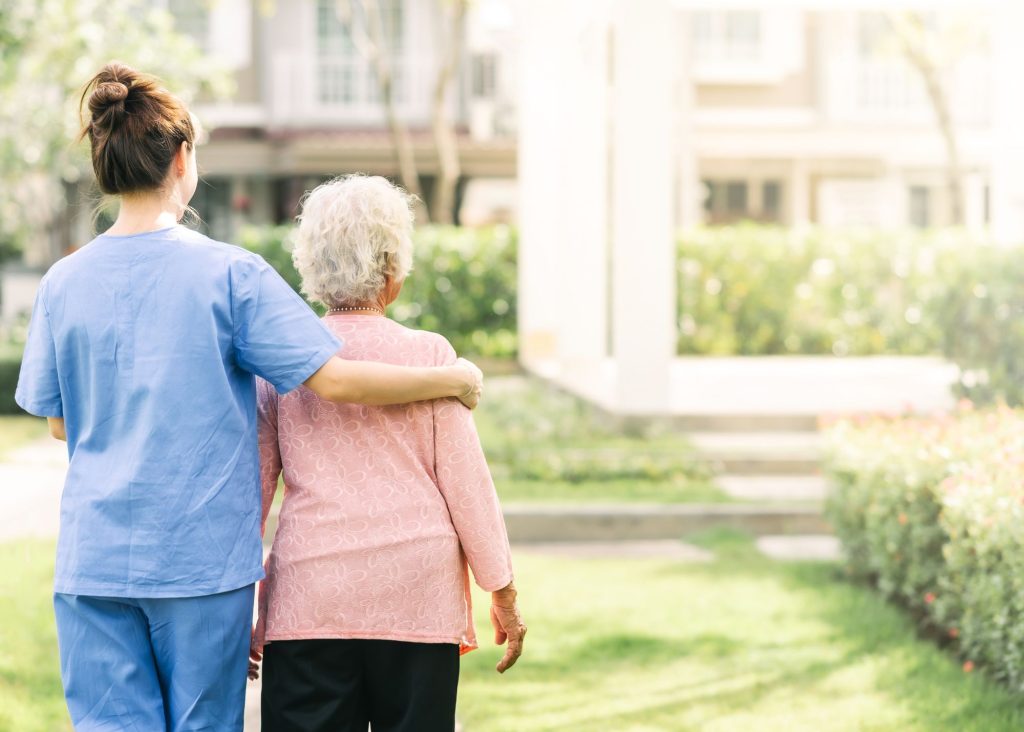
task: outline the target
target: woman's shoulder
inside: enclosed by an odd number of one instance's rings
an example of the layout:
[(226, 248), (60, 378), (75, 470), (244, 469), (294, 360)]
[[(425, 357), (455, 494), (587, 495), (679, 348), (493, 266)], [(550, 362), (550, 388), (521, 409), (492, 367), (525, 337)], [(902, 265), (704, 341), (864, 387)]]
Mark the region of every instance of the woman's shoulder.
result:
[(395, 321), (388, 321), (408, 342), (427, 357), (432, 365), (449, 365), (455, 363), (457, 356), (455, 350), (447, 339), (442, 335), (433, 331), (419, 330), (405, 326)]
[(213, 239), (198, 231), (184, 227), (178, 227), (176, 234), (177, 239), (183, 244), (214, 259), (219, 259), (228, 264), (237, 264), (255, 266), (269, 266), (262, 257), (249, 250), (237, 245)]

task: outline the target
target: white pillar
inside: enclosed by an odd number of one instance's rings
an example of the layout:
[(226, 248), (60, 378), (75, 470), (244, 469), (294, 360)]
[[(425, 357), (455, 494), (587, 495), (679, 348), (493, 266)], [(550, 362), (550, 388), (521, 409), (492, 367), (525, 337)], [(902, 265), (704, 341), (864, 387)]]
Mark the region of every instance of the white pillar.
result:
[(559, 352), (558, 334), (561, 320), (564, 288), (572, 286), (572, 279), (561, 269), (562, 221), (565, 191), (571, 182), (567, 177), (563, 157), (566, 121), (563, 104), (567, 81), (568, 51), (564, 31), (569, 19), (570, 3), (541, 0), (523, 0), (519, 6), (521, 65), (519, 75), (521, 91), (518, 108), (518, 164), (520, 236), (518, 275), (518, 313), (520, 361), (535, 370), (545, 370), (556, 362)]
[(608, 199), (608, 11), (592, 0), (572, 0), (571, 24), (566, 27), (560, 42), (567, 48), (567, 74), (559, 108), (564, 124), (562, 145), (566, 178), (559, 202), (562, 218), (558, 247), (565, 299), (561, 311), (559, 342), (563, 378), (571, 381), (598, 366), (607, 355), (608, 230), (609, 222)]
[(703, 223), (705, 193), (701, 180), (698, 160), (693, 140), (693, 125), (695, 88), (690, 70), (691, 48), (691, 17), (695, 11), (689, 9), (684, 12), (676, 12), (675, 35), (679, 74), (677, 79), (676, 110), (676, 138), (677, 179), (675, 185), (678, 198), (675, 220), (681, 230), (693, 229)]
[(889, 169), (879, 181), (876, 197), (880, 225), (884, 228), (901, 228), (907, 226), (909, 222), (909, 206), (907, 184), (901, 172), (895, 169)]
[(622, 414), (656, 414), (670, 411), (671, 371), (676, 342), (675, 263), (673, 228), (673, 183), (674, 78), (679, 71), (674, 57), (673, 16), (669, 0), (616, 0), (614, 7), (612, 134), (612, 301), (613, 354), (617, 365), (617, 386), (614, 400)]
[(1024, 126), (1024, 96), (1020, 92), (1020, 69), (1024, 67), (1024, 46), (1021, 42), (1021, 35), (1024, 31), (1024, 4), (1017, 2), (999, 3), (993, 11), (994, 21), (992, 35), (993, 93), (993, 129), (991, 197), (992, 232), (997, 241), (1014, 245), (1024, 242), (1024, 135), (1020, 134)]

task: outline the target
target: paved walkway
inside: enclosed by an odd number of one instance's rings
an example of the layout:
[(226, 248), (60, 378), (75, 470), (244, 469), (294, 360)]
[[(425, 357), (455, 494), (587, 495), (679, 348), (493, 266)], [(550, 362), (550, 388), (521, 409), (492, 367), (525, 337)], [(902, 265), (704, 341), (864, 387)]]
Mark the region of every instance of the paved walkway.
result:
[[(950, 409), (955, 403), (950, 388), (957, 376), (956, 366), (935, 357), (850, 357), (814, 356), (714, 357), (677, 357), (671, 364), (671, 393), (666, 412), (671, 415), (814, 415), (886, 411), (901, 412), (910, 407), (919, 412), (931, 412)], [(535, 372), (560, 384), (566, 389), (613, 411), (616, 405), (616, 366), (612, 359), (604, 359), (597, 362), (573, 364), (571, 368), (561, 368), (555, 363), (539, 362), (531, 365)]]
[(60, 498), (68, 463), (65, 443), (46, 437), (28, 444), (9, 453), (0, 464), (0, 541), (31, 537), (44, 538), (56, 537), (58, 531)]

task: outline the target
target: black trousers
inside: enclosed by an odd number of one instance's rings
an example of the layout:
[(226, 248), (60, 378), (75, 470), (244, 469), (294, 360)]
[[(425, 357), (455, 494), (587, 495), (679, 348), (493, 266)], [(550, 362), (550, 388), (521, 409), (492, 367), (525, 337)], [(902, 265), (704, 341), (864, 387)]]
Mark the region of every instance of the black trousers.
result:
[(374, 732), (453, 732), (459, 671), (459, 647), (454, 644), (433, 644), (380, 640), (342, 639), (314, 639), (310, 640), (274, 641), (266, 645), (263, 658), (262, 715), (262, 732), (366, 732), (369, 724)]

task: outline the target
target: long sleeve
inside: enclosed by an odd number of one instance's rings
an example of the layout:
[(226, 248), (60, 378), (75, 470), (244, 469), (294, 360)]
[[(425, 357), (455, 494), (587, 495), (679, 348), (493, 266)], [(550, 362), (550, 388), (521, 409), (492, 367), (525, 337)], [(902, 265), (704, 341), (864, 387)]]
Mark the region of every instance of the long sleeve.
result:
[(434, 401), (435, 471), (439, 488), (446, 501), (454, 526), (477, 584), (486, 591), (494, 591), (508, 585), (513, 579), (511, 553), (502, 512), (471, 413), (455, 399)]
[[(257, 377), (257, 406), (258, 438), (262, 502), (261, 523), (261, 536), (265, 535), (267, 519), (275, 496), (282, 468), (282, 461), (278, 439), (278, 394), (272, 385)], [(266, 578), (259, 582), (257, 601), (257, 621), (253, 629), (251, 645), (252, 649), (262, 652), (265, 642), (268, 605), (268, 583)]]
[(282, 461), (278, 439), (278, 395), (273, 386), (262, 379), (257, 379), (257, 409), (260, 474), (262, 495), (261, 535), (265, 534), (266, 524), (278, 485), (279, 479), (282, 469)]

